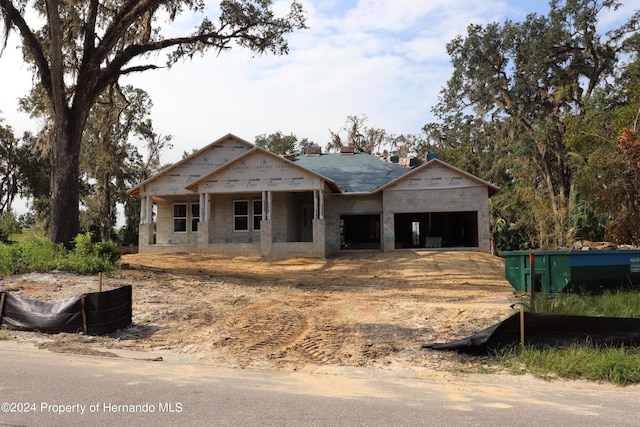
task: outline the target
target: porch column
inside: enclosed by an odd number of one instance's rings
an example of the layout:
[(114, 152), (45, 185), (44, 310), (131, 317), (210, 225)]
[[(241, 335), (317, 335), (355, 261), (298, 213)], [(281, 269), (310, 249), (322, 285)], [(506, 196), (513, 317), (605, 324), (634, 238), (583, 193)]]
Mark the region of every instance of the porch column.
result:
[(147, 222), (147, 200), (148, 196), (144, 196), (141, 198), (140, 215), (140, 224), (146, 224)]
[(199, 196), (199, 210), (200, 220), (198, 224), (197, 242), (198, 250), (204, 252), (206, 252), (208, 248), (210, 237), (210, 194), (202, 193)]
[(150, 224), (153, 222), (152, 215), (152, 201), (151, 196), (144, 196), (141, 198), (140, 219), (140, 224)]
[(141, 252), (145, 252), (145, 248), (153, 244), (154, 229), (152, 203), (152, 197), (148, 195), (141, 198), (140, 220), (139, 227), (139, 249)]
[(204, 203), (204, 209), (205, 207), (204, 213), (206, 223), (211, 221), (211, 194), (206, 193), (208, 194), (205, 194)]
[(267, 203), (268, 205), (267, 198), (267, 193), (268, 192), (264, 191), (262, 193), (262, 200), (261, 198), (262, 206), (262, 213), (264, 221), (269, 219), (267, 211)]
[(315, 190), (313, 192), (313, 204), (314, 202), (313, 211), (313, 219), (317, 219), (318, 217), (318, 192), (319, 191)]
[(208, 219), (206, 215), (206, 202), (207, 196), (205, 193), (201, 193), (200, 195), (199, 193), (199, 214), (200, 222), (208, 222)]
[(313, 194), (314, 208), (314, 214), (313, 219), (320, 219), (320, 220), (324, 219), (324, 194), (323, 190), (314, 190)]

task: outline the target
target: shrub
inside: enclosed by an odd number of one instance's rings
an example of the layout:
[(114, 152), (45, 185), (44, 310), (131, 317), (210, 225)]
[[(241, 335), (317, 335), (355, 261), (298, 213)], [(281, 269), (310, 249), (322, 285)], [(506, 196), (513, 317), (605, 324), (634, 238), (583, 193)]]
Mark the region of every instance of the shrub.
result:
[(57, 245), (42, 237), (30, 236), (15, 244), (10, 245), (0, 244), (0, 273), (5, 275), (18, 274), (37, 271), (42, 272), (56, 269), (75, 272), (82, 274), (94, 274), (100, 272), (109, 272), (114, 270), (122, 252), (114, 242), (100, 243), (92, 243), (90, 234), (79, 234), (75, 240), (75, 248), (68, 253), (62, 245)]

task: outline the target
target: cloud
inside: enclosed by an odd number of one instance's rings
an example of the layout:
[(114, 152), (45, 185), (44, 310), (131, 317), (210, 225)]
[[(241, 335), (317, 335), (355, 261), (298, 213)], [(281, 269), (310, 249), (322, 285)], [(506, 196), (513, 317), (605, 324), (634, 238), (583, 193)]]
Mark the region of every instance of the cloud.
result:
[[(325, 145), (330, 140), (329, 129), (338, 130), (344, 123), (347, 116), (365, 114), (370, 118), (368, 124), (395, 134), (419, 133), (423, 125), (433, 120), (430, 111), (451, 72), (445, 45), (457, 35), (464, 34), (470, 23), (502, 22), (507, 18), (522, 20), (528, 12), (546, 13), (546, 3), (521, 0), (428, 0), (301, 0), (308, 13), (308, 29), (289, 35), (290, 53), (286, 56), (256, 56), (240, 48), (217, 55), (213, 53), (176, 64), (173, 68), (153, 71), (125, 78), (122, 82), (132, 84), (147, 91), (155, 104), (152, 114), (157, 132), (173, 135), (174, 153), (164, 153), (164, 161), (177, 161), (183, 152), (198, 148), (230, 132), (251, 141), (256, 135), (281, 131)], [(16, 98), (27, 93), (30, 83), (29, 71), (20, 64), (19, 52), (12, 49), (18, 40), (13, 37), (0, 63), (3, 78), (0, 82), (0, 109), (7, 122), (20, 130), (36, 130), (26, 116), (16, 113)], [(173, 32), (189, 30), (196, 25), (196, 20), (181, 18)], [(284, 0), (274, 3), (277, 13), (286, 13), (290, 2)], [(164, 54), (155, 57), (156, 64), (164, 65)], [(625, 6), (627, 17), (633, 7)], [(606, 19), (616, 20), (619, 14)]]

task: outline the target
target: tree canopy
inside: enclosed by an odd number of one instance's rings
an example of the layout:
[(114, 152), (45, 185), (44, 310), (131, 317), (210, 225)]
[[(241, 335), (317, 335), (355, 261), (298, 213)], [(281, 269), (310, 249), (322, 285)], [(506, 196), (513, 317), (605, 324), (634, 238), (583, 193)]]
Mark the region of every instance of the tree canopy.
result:
[[(593, 109), (604, 107), (595, 103), (610, 90), (610, 81), (616, 77), (625, 61), (637, 54), (636, 46), (639, 11), (624, 25), (605, 34), (598, 32), (599, 17), (604, 10), (619, 7), (621, 3), (611, 0), (551, 0), (549, 16), (531, 14), (522, 22), (493, 23), (485, 26), (470, 25), (465, 36), (456, 37), (446, 46), (453, 66), (453, 73), (433, 110), (442, 121), (425, 126), (425, 131), (458, 162), (467, 163), (460, 166), (504, 187), (503, 195), (494, 199), (494, 217), (510, 234), (510, 238), (519, 235), (526, 241), (511, 241), (504, 244), (524, 246), (566, 245), (578, 234), (588, 232), (576, 227), (575, 216), (593, 212), (584, 192), (579, 191), (580, 173), (588, 163), (592, 148), (607, 146), (607, 150), (620, 151), (615, 143), (618, 130), (610, 126), (598, 129), (598, 136), (593, 134), (585, 117), (595, 114)], [(608, 128), (610, 133), (600, 132)]]
[[(84, 131), (91, 109), (103, 92), (123, 76), (154, 69), (160, 66), (152, 61), (151, 52), (167, 51), (166, 66), (171, 66), (183, 59), (212, 50), (218, 53), (229, 50), (234, 44), (258, 53), (287, 54), (288, 46), (285, 36), (295, 30), (305, 28), (305, 16), (301, 4), (294, 0), (286, 16), (278, 17), (273, 13), (271, 0), (222, 0), (216, 18), (204, 17), (206, 3), (201, 0), (89, 0), (69, 2), (58, 0), (0, 0), (0, 16), (2, 20), (5, 48), (10, 31), (15, 31), (21, 39), (26, 62), (31, 64), (35, 79), (46, 101), (46, 111), (50, 118), (52, 148), (51, 214), (49, 225), (49, 237), (54, 241), (69, 245), (79, 230), (80, 155)], [(176, 35), (176, 29), (170, 25), (179, 19), (190, 18), (194, 23), (193, 31)]]

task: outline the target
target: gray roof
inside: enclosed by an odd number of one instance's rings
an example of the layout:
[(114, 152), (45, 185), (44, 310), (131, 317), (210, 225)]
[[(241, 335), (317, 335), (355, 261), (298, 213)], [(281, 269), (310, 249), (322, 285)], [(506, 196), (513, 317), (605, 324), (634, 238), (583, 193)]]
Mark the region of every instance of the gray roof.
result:
[(319, 156), (312, 156), (302, 155), (295, 158), (294, 162), (299, 165), (335, 182), (343, 192), (354, 193), (370, 193), (411, 171), (411, 169), (395, 163), (388, 163), (376, 156), (363, 153), (348, 154), (326, 153)]

